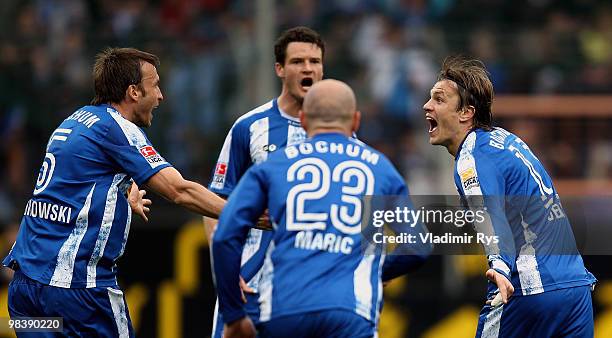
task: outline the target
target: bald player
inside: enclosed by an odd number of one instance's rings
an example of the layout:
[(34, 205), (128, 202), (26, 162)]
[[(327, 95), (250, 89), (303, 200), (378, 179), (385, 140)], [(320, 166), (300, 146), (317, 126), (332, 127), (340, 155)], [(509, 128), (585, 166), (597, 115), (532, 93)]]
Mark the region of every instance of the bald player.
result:
[[(385, 156), (350, 136), (359, 128), (360, 116), (353, 91), (345, 83), (334, 80), (324, 80), (314, 84), (306, 95), (299, 115), (300, 121), (308, 136), (304, 142), (273, 153), (266, 162), (251, 167), (239, 183), (223, 211), (213, 238), (212, 252), (213, 266), (221, 313), (225, 324), (225, 337), (255, 337), (255, 328), (244, 310), (239, 286), (240, 258), (250, 227), (267, 207), (273, 226), (273, 238), (265, 257), (263, 280), (260, 285), (260, 315), (257, 329), (259, 337), (371, 337), (375, 335), (382, 296), (382, 280), (385, 273), (390, 279), (406, 270), (388, 268), (383, 274), (383, 257), (380, 253), (365, 255), (362, 249), (361, 222), (362, 199), (363, 195), (407, 195), (408, 191), (403, 179)], [(404, 269), (411, 265), (404, 262), (398, 266)]]

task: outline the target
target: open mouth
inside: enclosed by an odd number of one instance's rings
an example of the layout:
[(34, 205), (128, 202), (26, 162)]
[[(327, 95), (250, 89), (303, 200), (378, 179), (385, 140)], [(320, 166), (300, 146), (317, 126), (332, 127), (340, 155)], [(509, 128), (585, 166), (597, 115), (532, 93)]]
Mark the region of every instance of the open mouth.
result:
[(313, 79), (308, 77), (305, 77), (307, 78), (303, 78), (300, 82), (300, 85), (306, 90), (310, 88), (313, 84)]
[(437, 129), (438, 125), (437, 121), (433, 118), (429, 116), (426, 116), (426, 119), (429, 123), (429, 132), (430, 134), (434, 132)]

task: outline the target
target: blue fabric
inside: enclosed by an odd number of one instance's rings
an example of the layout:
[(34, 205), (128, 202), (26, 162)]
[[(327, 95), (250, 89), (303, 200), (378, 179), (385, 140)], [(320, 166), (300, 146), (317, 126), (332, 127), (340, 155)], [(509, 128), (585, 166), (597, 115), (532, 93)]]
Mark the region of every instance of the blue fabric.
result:
[[(269, 155), (285, 147), (302, 141), (306, 138), (306, 134), (297, 119), (284, 114), (279, 110), (276, 98), (261, 106), (256, 108), (237, 119), (228, 134), (218, 158), (209, 187), (210, 190), (222, 196), (226, 197), (230, 195), (247, 170), (256, 163), (265, 161)], [(251, 228), (244, 251), (249, 252), (242, 264), (240, 273), (251, 288), (257, 292), (266, 250), (272, 239), (272, 233)], [(248, 302), (245, 306), (246, 311), (254, 322), (258, 322), (259, 312), (258, 295), (247, 295)], [(214, 325), (213, 337), (221, 336), (223, 325)], [(216, 308), (215, 313), (218, 322), (222, 321), (222, 317)]]
[[(20, 317), (63, 317), (63, 332), (59, 333), (47, 332), (17, 332), (17, 337), (119, 337), (119, 327), (114, 315), (109, 296), (109, 287), (104, 287), (69, 289), (49, 286), (30, 279), (18, 269), (9, 285), (8, 309), (11, 318)], [(118, 301), (123, 302), (124, 315), (123, 328), (130, 337), (134, 337), (134, 332), (125, 300), (116, 285), (113, 289)]]
[[(213, 238), (212, 252), (215, 280), (224, 322), (229, 323), (244, 316), (245, 312), (240, 296), (238, 280), (242, 250), (250, 229), (259, 215), (267, 208), (274, 226), (274, 238), (267, 250), (260, 287), (260, 321), (266, 321), (278, 317), (327, 309), (343, 309), (357, 313), (373, 322), (377, 321), (381, 300), (381, 253), (364, 254), (361, 245), (361, 197), (365, 195), (408, 195), (408, 190), (402, 177), (383, 155), (360, 142), (340, 134), (331, 133), (318, 135), (295, 146), (288, 147), (272, 155), (268, 160), (249, 169), (228, 200)], [(356, 218), (347, 217), (357, 214)]]
[(263, 338), (318, 338), (322, 337), (331, 338), (367, 338), (375, 336), (375, 325), (362, 317), (352, 312), (339, 310), (328, 310), (295, 315), (283, 316), (258, 325), (258, 337)]
[[(471, 207), (485, 206), (491, 218), (493, 233), (499, 236), (499, 250), (488, 255), (490, 266), (510, 279), (515, 289), (514, 296), (530, 295), (568, 287), (591, 285), (597, 280), (585, 267), (582, 258), (578, 252), (570, 222), (564, 211), (559, 197), (548, 174), (541, 163), (524, 142), (515, 135), (500, 128), (495, 128), (491, 131), (476, 129), (469, 133), (457, 152), (454, 177), (458, 191)], [(494, 283), (489, 283), (489, 296), (497, 291)]]
[(487, 305), (481, 310), (476, 334), (477, 338), (486, 337), (493, 338), (497, 337), (504, 338), (544, 338), (551, 337), (592, 338), (594, 334), (593, 309), (591, 295), (591, 288), (587, 286), (582, 286), (548, 291), (540, 294), (520, 297), (511, 297), (509, 303), (495, 309)]
[(15, 245), (2, 263), (6, 266), (19, 265), (20, 269), (31, 278), (47, 285), (80, 288), (84, 287), (111, 286), (116, 284), (116, 263), (124, 251), (127, 239), (131, 214), (126, 195), (133, 180), (142, 185), (154, 174), (170, 165), (155, 150), (141, 129), (124, 118), (114, 109), (107, 105), (83, 107), (64, 120), (50, 137), (32, 198), (27, 203)]

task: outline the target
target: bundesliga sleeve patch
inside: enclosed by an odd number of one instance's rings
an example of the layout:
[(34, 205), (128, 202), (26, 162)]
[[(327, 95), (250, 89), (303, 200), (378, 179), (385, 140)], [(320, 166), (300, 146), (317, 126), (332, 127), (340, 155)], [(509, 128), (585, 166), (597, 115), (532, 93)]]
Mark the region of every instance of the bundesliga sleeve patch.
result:
[(227, 173), (227, 163), (222, 162), (218, 162), (215, 168), (214, 176), (212, 182), (211, 187), (217, 189), (223, 189), (224, 185), (225, 178)]
[(155, 149), (151, 146), (147, 145), (148, 146), (141, 147), (139, 150), (140, 154), (144, 157), (151, 166), (153, 168), (154, 168), (162, 164), (166, 163), (165, 159), (158, 154)]

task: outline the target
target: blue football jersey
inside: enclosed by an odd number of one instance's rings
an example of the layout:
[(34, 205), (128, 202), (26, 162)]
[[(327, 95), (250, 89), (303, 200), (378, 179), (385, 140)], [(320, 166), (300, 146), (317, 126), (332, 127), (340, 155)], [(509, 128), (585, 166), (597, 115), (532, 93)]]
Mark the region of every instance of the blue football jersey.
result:
[[(530, 295), (563, 288), (593, 284), (596, 278), (584, 267), (583, 261), (577, 250), (572, 229), (550, 177), (538, 159), (524, 142), (515, 135), (501, 128), (495, 128), (491, 131), (477, 129), (469, 133), (459, 149), (456, 158), (454, 178), (459, 194), (472, 202), (474, 196), (483, 196), (483, 201), (490, 217), (493, 232), (500, 237), (498, 252), (489, 256), (489, 266), (509, 277), (515, 289), (514, 295)], [(490, 282), (489, 292), (495, 291), (495, 286)]]
[(48, 142), (45, 157), (31, 199), (27, 202), (16, 241), (12, 249), (3, 262), (5, 266), (17, 266), (28, 277), (44, 284), (66, 288), (83, 288), (117, 286), (115, 263), (124, 252), (129, 230), (131, 213), (126, 194), (133, 180), (139, 185), (143, 184), (153, 175), (169, 165), (156, 151), (141, 129), (123, 117), (109, 105), (84, 106), (64, 120), (52, 134)]
[(214, 272), (221, 312), (226, 323), (241, 318), (245, 314), (237, 285), (239, 272), (236, 268), (250, 227), (267, 207), (274, 227), (273, 239), (266, 252), (262, 280), (259, 287), (260, 315), (259, 320), (265, 321), (286, 315), (329, 309), (342, 309), (354, 312), (377, 324), (382, 297), (381, 279), (384, 256), (379, 250), (363, 251), (361, 230), (362, 200), (363, 195), (407, 195), (408, 191), (403, 179), (389, 161), (381, 154), (359, 141), (340, 134), (320, 134), (297, 145), (290, 146), (272, 155), (268, 160), (249, 169), (230, 197), (220, 218), (218, 228), (214, 235), (212, 251)]
[[(297, 144), (307, 137), (298, 119), (286, 114), (279, 109), (276, 98), (240, 117), (233, 125), (226, 138), (217, 162), (209, 190), (226, 197), (230, 195), (243, 175), (253, 164), (260, 163), (266, 160), (269, 154), (286, 146)], [(252, 229), (242, 255), (242, 275), (248, 283), (251, 288), (257, 290), (265, 252), (271, 239), (271, 234), (262, 230)], [(256, 304), (253, 310), (256, 311)]]

